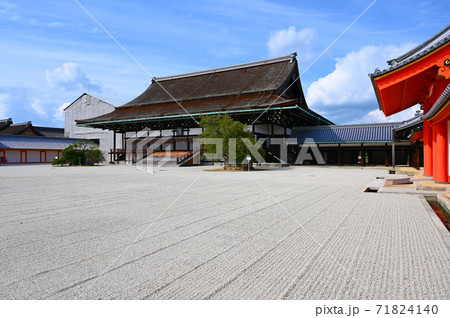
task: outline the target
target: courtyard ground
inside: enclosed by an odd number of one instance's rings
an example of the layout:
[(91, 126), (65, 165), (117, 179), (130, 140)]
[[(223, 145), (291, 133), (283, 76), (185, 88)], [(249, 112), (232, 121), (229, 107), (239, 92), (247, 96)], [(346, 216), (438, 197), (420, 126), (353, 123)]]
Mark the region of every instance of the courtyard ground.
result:
[(247, 172), (206, 172), (204, 167), (166, 168), (152, 175), (127, 166), (71, 167), (52, 167), (48, 165), (28, 165), (24, 166), (0, 166), (0, 299), (450, 299), (450, 252), (419, 195), (362, 192), (367, 184), (378, 176), (388, 175), (385, 170), (306, 167), (296, 167), (279, 170)]

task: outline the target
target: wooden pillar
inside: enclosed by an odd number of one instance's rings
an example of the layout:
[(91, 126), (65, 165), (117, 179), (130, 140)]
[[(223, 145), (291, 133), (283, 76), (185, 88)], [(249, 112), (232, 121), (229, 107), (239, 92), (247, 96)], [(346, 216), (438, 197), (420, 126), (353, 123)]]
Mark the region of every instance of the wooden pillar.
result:
[(172, 143), (172, 151), (175, 151), (176, 149), (176, 141), (175, 137), (176, 133), (176, 129), (173, 129), (173, 133), (172, 138), (173, 138)]
[(186, 132), (187, 134), (186, 142), (187, 140), (187, 151), (190, 151), (190, 146), (189, 137), (189, 133), (190, 129), (188, 127)]
[(44, 157), (46, 163), (47, 161), (47, 150), (45, 150)]
[(361, 166), (365, 166), (365, 149), (363, 144), (361, 144)]
[[(410, 155), (409, 151), (406, 152), (407, 160), (406, 164), (409, 166), (410, 164)], [(403, 150), (402, 151), (403, 153)]]
[(432, 157), (433, 161), (432, 178), (436, 180), (437, 173), (438, 169), (438, 162), (437, 164), (438, 157), (437, 138), (437, 125), (436, 125), (432, 127)]
[(436, 161), (437, 166), (436, 171), (436, 175), (433, 176), (437, 182), (447, 182), (448, 176), (448, 157), (447, 153), (448, 149), (447, 136), (447, 122), (448, 121), (444, 120), (439, 123), (435, 125), (436, 129), (436, 144), (437, 148), (436, 155), (437, 156)]
[(113, 155), (111, 156), (111, 160), (109, 161), (117, 161), (116, 152), (117, 148), (116, 150), (116, 133), (117, 132), (113, 131)]
[(338, 166), (342, 166), (343, 165), (342, 162), (342, 153), (341, 146), (342, 145), (338, 144)]
[(386, 167), (389, 166), (389, 154), (388, 145), (389, 144), (385, 143), (385, 165)]
[(418, 142), (420, 141), (416, 142), (415, 147), (416, 145), (415, 150), (415, 158), (416, 156), (415, 168), (418, 170), (420, 170), (420, 142)]
[(392, 144), (392, 167), (394, 170), (396, 165), (395, 156), (395, 141), (393, 141)]
[[(316, 144), (318, 152), (320, 153), (320, 149), (319, 144)], [(280, 156), (279, 157), (281, 158), (282, 147), (280, 144)], [(319, 164), (317, 160), (319, 158), (315, 158), (316, 162), (316, 166), (317, 165)]]
[(424, 136), (423, 149), (424, 154), (423, 158), (424, 162), (424, 174), (427, 176), (432, 176), (433, 174), (433, 162), (432, 141), (432, 129), (429, 123), (428, 124), (428, 120), (424, 120), (423, 125)]

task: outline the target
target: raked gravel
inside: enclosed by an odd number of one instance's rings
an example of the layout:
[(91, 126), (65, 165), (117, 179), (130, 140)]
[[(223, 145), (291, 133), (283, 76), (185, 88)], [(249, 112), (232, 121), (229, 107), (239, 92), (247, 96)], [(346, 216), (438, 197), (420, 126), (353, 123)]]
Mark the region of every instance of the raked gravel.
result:
[(154, 174), (148, 174), (129, 166), (53, 167), (46, 165), (0, 166), (0, 299), (450, 299), (450, 252), (417, 194), (363, 193), (366, 185), (378, 176), (386, 176), (388, 171), (376, 169), (301, 167), (250, 172), (221, 172), (203, 171), (209, 167), (164, 168)]

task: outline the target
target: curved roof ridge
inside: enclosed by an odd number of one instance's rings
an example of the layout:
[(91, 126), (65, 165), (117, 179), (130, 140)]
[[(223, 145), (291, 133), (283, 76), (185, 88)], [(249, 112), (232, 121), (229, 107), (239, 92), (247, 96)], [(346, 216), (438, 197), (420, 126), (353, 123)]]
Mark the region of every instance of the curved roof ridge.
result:
[(423, 43), (399, 57), (398, 58), (387, 61), (389, 67), (385, 69), (381, 70), (377, 68), (375, 69), (374, 73), (368, 73), (369, 77), (373, 79), (398, 69), (423, 57), (440, 48), (450, 42), (450, 25), (445, 27), (445, 28)]
[(386, 122), (384, 123), (375, 123), (359, 124), (355, 124), (335, 125), (330, 125), (310, 126), (306, 126), (294, 127), (294, 129), (306, 130), (311, 128), (318, 129), (331, 129), (352, 128), (356, 128), (360, 127), (362, 128), (371, 127), (376, 126), (374, 127), (393, 126), (397, 126), (402, 124), (402, 122)]
[(440, 109), (450, 101), (450, 84), (447, 85), (447, 86), (435, 103), (424, 116), (424, 119), (429, 119), (433, 117), (438, 113)]
[[(446, 38), (450, 35), (450, 24), (444, 28), (433, 36), (421, 44), (397, 58), (387, 61), (387, 64), (392, 66), (393, 65), (402, 61), (413, 55), (422, 49), (425, 48), (430, 45), (434, 41), (438, 40), (437, 44), (442, 40)], [(442, 39), (438, 38), (442, 37)]]
[(297, 53), (295, 52), (285, 56), (268, 59), (251, 62), (243, 63), (234, 65), (215, 68), (192, 72), (184, 73), (173, 75), (157, 77), (153, 77), (154, 80), (159, 82), (163, 81), (195, 76), (204, 75), (233, 70), (252, 67), (274, 63), (286, 61), (290, 60), (292, 64), (296, 59)]

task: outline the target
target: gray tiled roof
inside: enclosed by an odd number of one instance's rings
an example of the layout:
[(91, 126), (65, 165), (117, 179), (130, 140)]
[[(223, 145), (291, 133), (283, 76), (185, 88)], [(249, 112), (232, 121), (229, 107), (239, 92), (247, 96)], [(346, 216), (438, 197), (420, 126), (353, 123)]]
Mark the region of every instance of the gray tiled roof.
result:
[(450, 41), (450, 24), (442, 30), (431, 38), (410, 51), (395, 59), (386, 62), (390, 65), (390, 67), (381, 71), (377, 68), (374, 73), (368, 75), (371, 77), (377, 77), (385, 74), (397, 69), (414, 61), (437, 49), (445, 44)]
[(6, 118), (8, 119), (0, 119), (0, 130), (1, 130), (8, 127), (13, 123), (11, 118)]
[(43, 136), (48, 137), (64, 138), (64, 128), (47, 127), (33, 126), (35, 129), (37, 131), (43, 135)]
[(414, 117), (402, 123), (397, 127), (396, 126), (395, 130), (398, 131), (412, 127), (416, 126), (417, 125), (421, 125), (423, 122), (423, 115), (421, 114), (419, 115)]
[(352, 143), (375, 142), (392, 142), (392, 130), (396, 127), (400, 125), (400, 123), (384, 123), (382, 124), (350, 125), (340, 125), (320, 126), (300, 127), (294, 128), (290, 137), (297, 139), (298, 143), (304, 143), (305, 139), (309, 138), (313, 139), (315, 143)]
[(0, 148), (13, 149), (48, 149), (61, 150), (73, 143), (79, 141), (78, 139), (62, 138), (52, 138), (40, 136), (16, 135), (0, 135)]
[(450, 101), (450, 84), (449, 84), (435, 103), (429, 110), (424, 117), (426, 119), (428, 119), (434, 116), (444, 105)]

